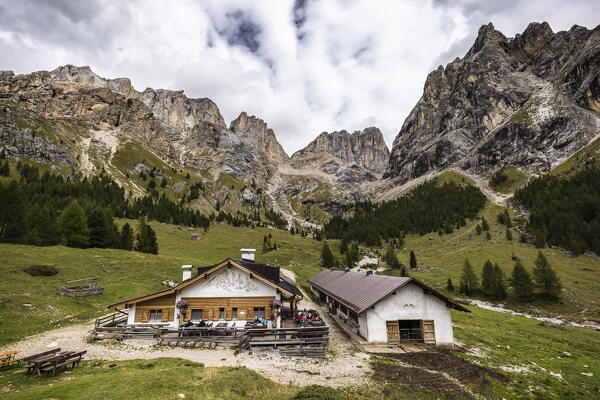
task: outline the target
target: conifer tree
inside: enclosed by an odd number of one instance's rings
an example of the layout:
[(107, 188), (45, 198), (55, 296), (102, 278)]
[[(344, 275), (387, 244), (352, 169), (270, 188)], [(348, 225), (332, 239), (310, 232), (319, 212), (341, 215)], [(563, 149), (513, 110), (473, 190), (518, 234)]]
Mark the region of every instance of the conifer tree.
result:
[(333, 254), (330, 249), (327, 243), (328, 242), (323, 242), (322, 250), (321, 255), (321, 265), (326, 268), (335, 268), (336, 266), (336, 261)]
[(493, 266), (490, 260), (488, 260), (484, 263), (481, 278), (481, 284), (483, 293), (487, 296), (492, 296), (492, 288), (494, 285), (494, 275)]
[(158, 246), (155, 233), (153, 229), (146, 222), (144, 217), (141, 217), (140, 220), (138, 232), (136, 239), (136, 250), (142, 252), (154, 254), (158, 254)]
[(554, 300), (559, 298), (562, 287), (559, 279), (547, 259), (540, 250), (534, 264), (533, 274), (535, 285), (540, 291), (542, 296), (547, 299)]
[(534, 286), (530, 275), (524, 267), (520, 261), (516, 261), (515, 265), (512, 272), (510, 282), (513, 289), (513, 293), (518, 301), (526, 301), (531, 300), (533, 294), (533, 290)]
[(476, 233), (477, 235), (481, 235), (482, 231), (482, 229), (480, 225), (478, 223), (476, 226)]
[(417, 261), (415, 253), (411, 249), (410, 253), (409, 260), (410, 269), (415, 270), (417, 269)]
[(483, 231), (488, 231), (489, 229), (489, 225), (486, 219), (482, 215), (481, 222), (481, 227)]
[(506, 298), (505, 276), (503, 272), (497, 263), (495, 263), (493, 268), (493, 272), (492, 277), (493, 275), (491, 290), (491, 295), (494, 299), (498, 300), (502, 300)]
[(490, 230), (486, 231), (486, 238), (487, 240), (491, 240), (491, 235), (489, 231)]
[(10, 170), (9, 161), (7, 160), (4, 162), (3, 163), (0, 159), (0, 175), (3, 176), (9, 176), (10, 174)]
[(88, 226), (90, 230), (89, 237), (89, 247), (104, 248), (108, 247), (109, 227), (107, 223), (107, 219), (102, 209), (97, 208), (92, 211), (88, 220)]
[(390, 269), (398, 269), (400, 268), (400, 264), (395, 254), (394, 250), (392, 246), (388, 246), (388, 247), (384, 256), (384, 259)]
[(346, 253), (346, 252), (348, 248), (348, 239), (346, 235), (343, 235), (340, 244), (340, 253), (342, 254)]
[(506, 229), (506, 238), (508, 241), (512, 241), (513, 238), (511, 230), (509, 226), (507, 226)]
[(58, 224), (61, 232), (67, 240), (67, 246), (84, 248), (88, 246), (89, 240), (89, 229), (87, 223), (87, 219), (83, 210), (77, 200), (73, 200), (63, 211), (58, 221)]
[(447, 285), (447, 290), (451, 292), (454, 292), (455, 289), (452, 282), (451, 278), (448, 278)]
[(401, 268), (401, 277), (408, 277), (409, 275), (407, 269), (405, 265), (402, 265)]
[(133, 250), (134, 234), (133, 230), (129, 224), (130, 223), (125, 223), (122, 228), (120, 235), (120, 248), (126, 250)]
[(464, 294), (468, 296), (472, 295), (477, 291), (479, 284), (477, 275), (473, 269), (471, 264), (468, 259), (465, 259), (461, 276), (460, 286), (459, 291)]
[(160, 186), (163, 188), (165, 188), (167, 185), (167, 181), (166, 176), (162, 176), (164, 177), (162, 178)]
[(26, 229), (24, 222), (25, 214), (24, 203), (25, 205), (25, 197), (17, 182), (13, 180), (5, 188), (0, 182), (0, 240), (7, 242), (17, 242), (21, 241)]

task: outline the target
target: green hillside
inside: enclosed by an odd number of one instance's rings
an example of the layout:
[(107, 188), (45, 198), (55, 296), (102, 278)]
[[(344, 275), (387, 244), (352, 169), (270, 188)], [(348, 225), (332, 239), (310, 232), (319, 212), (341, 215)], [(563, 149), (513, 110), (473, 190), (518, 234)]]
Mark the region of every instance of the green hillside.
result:
[[(513, 255), (519, 258), (528, 271), (532, 270), (538, 251), (534, 246), (519, 241), (519, 233), (513, 228), (513, 241), (506, 240), (506, 226), (496, 223), (496, 217), (503, 209), (487, 201), (486, 206), (479, 216), (484, 216), (489, 223), (491, 240), (486, 239), (485, 234), (476, 235), (475, 228), (479, 220), (469, 220), (466, 225), (450, 234), (439, 236), (436, 232), (422, 236), (414, 235), (406, 235), (404, 247), (398, 254), (401, 263), (408, 265), (410, 249), (416, 252), (418, 264), (423, 263), (419, 271), (411, 272), (411, 276), (428, 283), (447, 294), (446, 281), (450, 277), (457, 288), (460, 281), (460, 276), (464, 259), (468, 258), (478, 275), (481, 275), (482, 267), (486, 259), (498, 263), (507, 277), (514, 266)], [(540, 301), (523, 304), (508, 301), (508, 308), (553, 314), (576, 320), (589, 319), (600, 321), (600, 307), (598, 294), (600, 290), (600, 263), (596, 257), (585, 255), (571, 257), (562, 249), (546, 249), (542, 250), (559, 276), (564, 288), (561, 301), (557, 302)]]

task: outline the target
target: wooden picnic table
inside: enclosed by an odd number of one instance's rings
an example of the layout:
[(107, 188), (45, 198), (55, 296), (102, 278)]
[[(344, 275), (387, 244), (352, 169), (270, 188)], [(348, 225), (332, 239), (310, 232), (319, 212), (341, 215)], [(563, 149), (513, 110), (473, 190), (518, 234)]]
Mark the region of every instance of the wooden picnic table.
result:
[(47, 352), (28, 357), (27, 361), (30, 362), (25, 366), (28, 374), (35, 374), (41, 376), (42, 369), (48, 365), (53, 363), (64, 359), (75, 353), (74, 351), (60, 351), (60, 347), (57, 351)]

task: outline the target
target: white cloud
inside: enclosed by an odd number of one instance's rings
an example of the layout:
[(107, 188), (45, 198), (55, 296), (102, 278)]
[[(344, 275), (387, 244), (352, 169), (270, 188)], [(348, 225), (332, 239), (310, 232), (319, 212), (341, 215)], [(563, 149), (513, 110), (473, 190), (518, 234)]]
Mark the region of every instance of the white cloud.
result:
[(0, 1), (0, 68), (22, 73), (43, 69), (49, 70), (64, 64), (89, 65), (100, 75), (111, 78), (128, 76), (139, 91), (147, 87), (184, 90), (189, 97), (209, 97), (217, 103), (227, 122), (233, 119), (243, 110), (261, 117), (274, 129), (281, 143), (290, 154), (304, 146), (320, 132), (343, 129), (355, 130), (374, 125), (382, 130), (389, 145), (419, 97), (427, 74), (440, 63), (446, 63), (464, 54), (473, 41), (480, 25), (491, 21), (508, 36), (523, 31), (529, 22), (547, 20), (555, 30), (568, 29), (574, 22), (592, 28), (599, 6), (590, 0), (566, 4), (557, 0), (492, 2), (467, 0), (449, 2), (341, 0), (307, 1), (303, 25), (297, 31), (293, 13), (294, 2), (290, 0), (248, 1), (234, 0), (180, 1), (87, 1), (83, 4), (66, 0), (17, 2)]

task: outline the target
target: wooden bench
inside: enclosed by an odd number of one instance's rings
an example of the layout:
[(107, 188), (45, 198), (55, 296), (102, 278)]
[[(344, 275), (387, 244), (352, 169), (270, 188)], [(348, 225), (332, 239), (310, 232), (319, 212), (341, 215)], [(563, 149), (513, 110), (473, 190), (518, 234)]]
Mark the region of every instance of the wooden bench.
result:
[(49, 376), (55, 376), (57, 370), (65, 369), (78, 367), (81, 360), (87, 351), (79, 351), (81, 352), (74, 353), (64, 356), (57, 357), (39, 368), (40, 373), (44, 373)]
[(61, 349), (59, 348), (54, 348), (54, 349), (39, 353), (26, 357), (24, 357), (22, 361), (28, 362), (29, 363), (25, 366), (27, 374), (30, 374), (35, 367), (36, 365), (36, 360), (39, 360), (50, 357), (57, 353), (59, 353)]
[(24, 360), (24, 357), (21, 357), (17, 358), (16, 355), (21, 352), (18, 350), (14, 350), (1, 354), (0, 355), (0, 368), (3, 368), (11, 366), (15, 364), (20, 364), (20, 362)]

